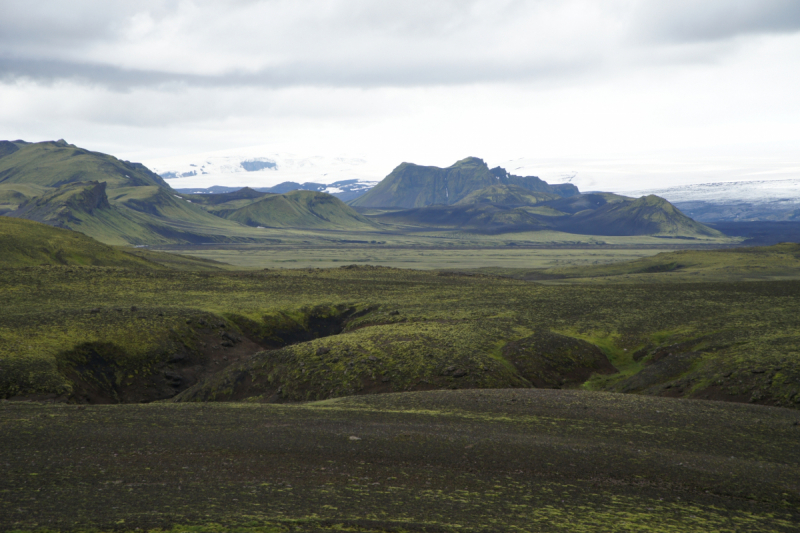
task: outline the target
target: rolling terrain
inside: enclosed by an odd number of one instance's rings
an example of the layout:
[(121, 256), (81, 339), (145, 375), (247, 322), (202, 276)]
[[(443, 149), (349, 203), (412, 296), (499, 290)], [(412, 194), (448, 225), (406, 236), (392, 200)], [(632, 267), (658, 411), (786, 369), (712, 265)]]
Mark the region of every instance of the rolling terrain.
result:
[[(796, 444), (800, 429), (800, 246), (790, 243), (768, 248), (676, 251), (627, 263), (530, 271), (460, 272), (403, 270), (365, 265), (328, 269), (225, 271), (226, 265), (142, 249), (122, 251), (75, 232), (16, 218), (0, 218), (0, 299), (0, 465), (0, 529), (12, 531), (152, 531), (239, 532), (340, 531), (380, 532), (657, 530), (794, 531), (800, 523), (800, 458)], [(174, 208), (154, 186), (114, 189), (110, 196), (133, 213), (163, 218)], [(316, 192), (260, 196), (245, 192), (208, 206), (255, 201), (234, 211), (295, 196), (300, 215), (322, 213)], [(56, 188), (62, 200), (105, 210), (99, 183)], [(502, 209), (495, 203), (478, 203), (437, 209)], [(630, 205), (633, 200), (609, 198), (604, 205)], [(344, 206), (322, 196), (323, 206)], [(339, 251), (352, 260), (349, 243)]]
[[(724, 252), (686, 253), (612, 266), (627, 283), (610, 284), (583, 271), (549, 275), (562, 278), (559, 285), (543, 285), (499, 277), (367, 267), (238, 272), (189, 272), (65, 266), (45, 266), (0, 269), (0, 291), (4, 302), (0, 335), (0, 395), (6, 398), (47, 398), (76, 402), (137, 402), (172, 398), (178, 401), (216, 400), (285, 401), (315, 400), (356, 394), (442, 388), (496, 388), (563, 387), (750, 402), (791, 407), (800, 407), (800, 369), (797, 365), (798, 268), (796, 248), (779, 248)], [(662, 281), (676, 262), (702, 270), (703, 263), (716, 266), (704, 274)], [(779, 268), (777, 281), (742, 281), (748, 274), (725, 268), (726, 263), (763, 274), (770, 268)], [(567, 274), (576, 277), (576, 283), (565, 285)], [(623, 277), (634, 270), (639, 277)]]

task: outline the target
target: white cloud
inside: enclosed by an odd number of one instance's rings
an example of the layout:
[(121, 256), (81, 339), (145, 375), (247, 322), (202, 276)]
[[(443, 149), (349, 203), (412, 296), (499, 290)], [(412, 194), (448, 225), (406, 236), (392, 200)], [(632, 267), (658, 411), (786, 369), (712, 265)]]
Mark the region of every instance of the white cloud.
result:
[(716, 159), (779, 157), (781, 161), (800, 161), (800, 102), (800, 17), (795, 0), (634, 1), (630, 0), (497, 1), (477, 0), (382, 2), (362, 0), (257, 1), (23, 2), (4, 0), (0, 30), (0, 138), (53, 139), (62, 137), (87, 147), (139, 159), (266, 144), (291, 152), (351, 155), (395, 163), (405, 160), (443, 165), (470, 154), (498, 162), (523, 157), (562, 162), (566, 173), (570, 161), (631, 160), (645, 173), (647, 161)]

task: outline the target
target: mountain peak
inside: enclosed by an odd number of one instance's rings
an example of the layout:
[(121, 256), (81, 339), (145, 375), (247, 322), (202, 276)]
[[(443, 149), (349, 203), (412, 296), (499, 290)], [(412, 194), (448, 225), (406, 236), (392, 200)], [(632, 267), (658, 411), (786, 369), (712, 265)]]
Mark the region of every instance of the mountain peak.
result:
[(447, 168), (470, 167), (484, 167), (488, 170), (488, 165), (480, 158), (471, 156), (458, 161), (449, 167)]
[(643, 207), (647, 207), (661, 209), (672, 213), (676, 211), (676, 209), (672, 204), (662, 197), (652, 194), (643, 196), (633, 201), (630, 207), (638, 208)]
[(569, 184), (552, 186), (535, 176), (514, 176), (499, 167), (490, 170), (485, 161), (477, 157), (467, 157), (446, 168), (416, 165), (411, 163), (403, 163), (397, 167), (383, 180), (366, 194), (352, 201), (351, 205), (365, 207), (393, 207), (414, 208), (435, 205), (454, 205), (471, 194), (499, 183), (509, 186), (516, 186), (533, 192), (550, 193), (561, 197), (579, 194), (577, 188)]

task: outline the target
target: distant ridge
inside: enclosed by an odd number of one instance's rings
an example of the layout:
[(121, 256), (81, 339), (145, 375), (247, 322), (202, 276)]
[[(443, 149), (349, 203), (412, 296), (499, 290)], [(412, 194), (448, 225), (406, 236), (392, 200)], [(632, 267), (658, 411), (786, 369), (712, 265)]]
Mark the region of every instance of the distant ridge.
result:
[[(337, 231), (386, 231), (399, 233), (441, 229), (490, 234), (545, 230), (591, 235), (646, 235), (700, 239), (724, 237), (721, 233), (687, 217), (666, 200), (653, 195), (635, 199), (608, 193), (581, 194), (572, 184), (551, 185), (534, 176), (516, 176), (499, 167), (490, 169), (483, 160), (471, 156), (443, 169), (403, 163), (373, 189), (348, 204), (324, 191), (292, 190), (300, 184), (288, 182), (265, 191), (246, 187), (239, 189), (215, 187), (216, 194), (181, 193), (170, 188), (166, 182), (144, 166), (80, 148), (61, 140), (38, 143), (0, 140), (0, 215), (28, 219), (78, 231), (107, 244), (178, 244), (262, 242), (270, 237), (258, 227)], [(346, 179), (338, 183), (361, 188), (365, 183)], [(302, 185), (331, 190), (332, 185), (306, 183)]]
[[(306, 182), (302, 183), (289, 181), (280, 183), (271, 187), (262, 187), (246, 188), (257, 192), (282, 194), (296, 190), (302, 190), (318, 192), (325, 192), (334, 196), (345, 202), (352, 200), (366, 193), (372, 187), (372, 183), (366, 183), (357, 179), (347, 179), (327, 184), (312, 182)], [(175, 190), (185, 194), (203, 195), (208, 194), (223, 194), (238, 191), (242, 187), (217, 186), (202, 188), (179, 188)]]
[(337, 229), (362, 230), (371, 231), (377, 229), (375, 224), (349, 207), (340, 200), (326, 193), (296, 190), (282, 195), (267, 194), (262, 199), (231, 212), (220, 215), (245, 225), (259, 227)]
[(632, 201), (626, 200), (605, 204), (596, 209), (580, 211), (571, 216), (558, 219), (555, 226), (559, 229), (568, 232), (610, 236), (633, 235), (650, 235), (696, 237), (724, 237), (722, 233), (689, 218), (664, 199), (654, 195), (648, 195)]
[(499, 167), (492, 169), (480, 158), (469, 157), (445, 168), (404, 163), (398, 166), (383, 180), (365, 194), (350, 202), (351, 206), (366, 207), (391, 207), (414, 208), (436, 205), (454, 205), (472, 193), (497, 184), (515, 186), (531, 191), (555, 194), (562, 197), (580, 194), (576, 186), (568, 184), (552, 186), (537, 177), (531, 176), (524, 177), (511, 175), (506, 170)]

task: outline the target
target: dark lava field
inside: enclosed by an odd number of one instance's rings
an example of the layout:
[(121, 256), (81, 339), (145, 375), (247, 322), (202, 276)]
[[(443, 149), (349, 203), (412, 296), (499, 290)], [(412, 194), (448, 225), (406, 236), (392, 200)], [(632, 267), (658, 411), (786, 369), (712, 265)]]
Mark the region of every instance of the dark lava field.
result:
[(383, 531), (797, 531), (800, 515), (800, 413), (794, 410), (754, 405), (581, 391), (521, 389), (438, 391), (361, 396), (298, 404), (209, 403), (126, 405), (82, 405), (5, 402), (0, 407), (0, 529), (7, 531), (351, 531), (372, 532)]

